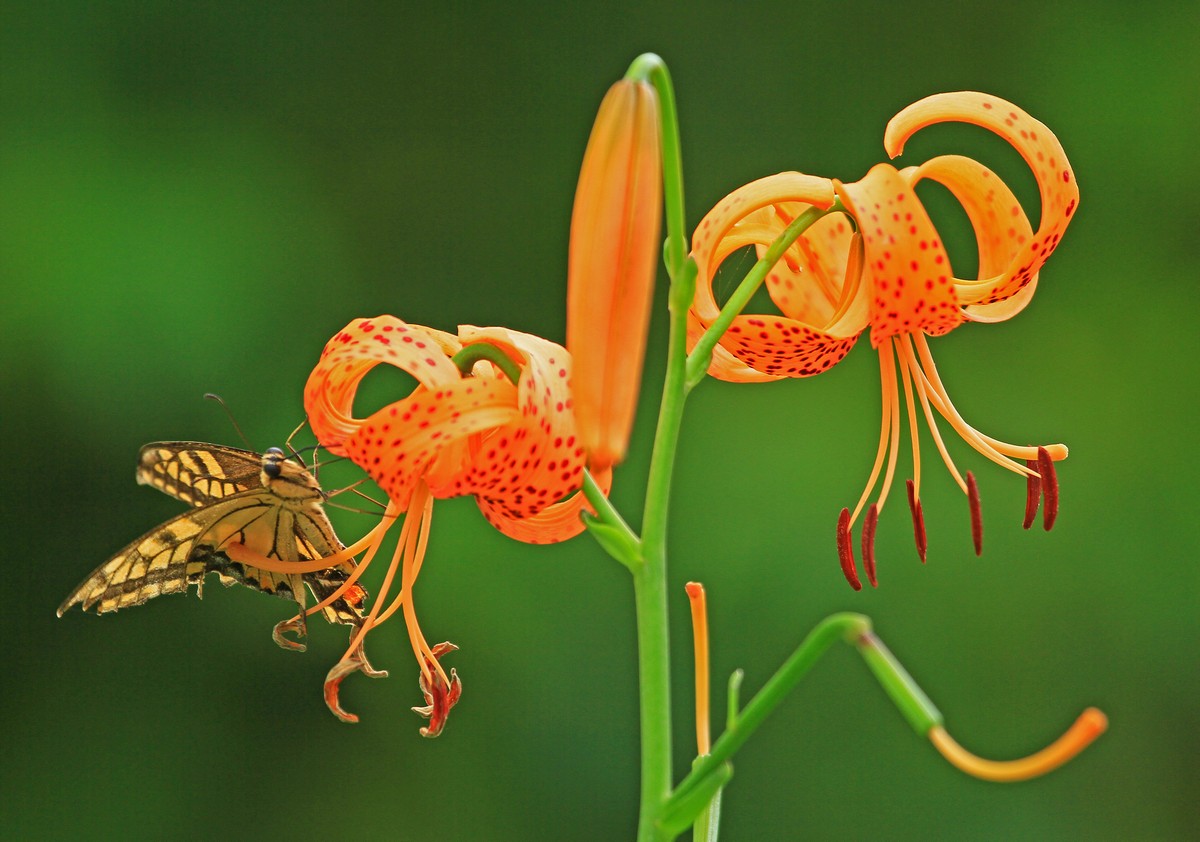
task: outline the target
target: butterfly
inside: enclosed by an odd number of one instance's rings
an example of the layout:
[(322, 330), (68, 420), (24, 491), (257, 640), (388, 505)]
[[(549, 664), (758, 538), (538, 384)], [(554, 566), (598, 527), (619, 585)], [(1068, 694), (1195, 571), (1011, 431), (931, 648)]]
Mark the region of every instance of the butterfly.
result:
[[(303, 650), (304, 646), (284, 636), (287, 631), (305, 635), (304, 609), (307, 589), (320, 601), (343, 585), (356, 566), (352, 558), (326, 570), (301, 574), (275, 573), (232, 560), (222, 549), (235, 540), (263, 556), (285, 562), (309, 560), (327, 556), (343, 549), (323, 508), (326, 496), (312, 473), (295, 457), (288, 457), (275, 446), (261, 454), (225, 446), (191, 442), (157, 442), (142, 447), (136, 475), (138, 483), (153, 486), (193, 507), (138, 538), (92, 572), (58, 607), (58, 617), (75, 604), (104, 613), (139, 604), (163, 594), (185, 593), (192, 584), (201, 597), (205, 576), (215, 572), (226, 587), (238, 582), (260, 591), (295, 600), (301, 608), (297, 616), (277, 624), (272, 637), (283, 648)], [(357, 582), (321, 611), (329, 622), (359, 628), (363, 622), (362, 604), (367, 593)]]

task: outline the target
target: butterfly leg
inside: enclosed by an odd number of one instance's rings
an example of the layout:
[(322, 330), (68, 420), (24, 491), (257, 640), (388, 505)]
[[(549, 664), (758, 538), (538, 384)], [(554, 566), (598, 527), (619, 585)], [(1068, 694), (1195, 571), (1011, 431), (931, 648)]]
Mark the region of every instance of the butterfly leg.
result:
[[(303, 652), (307, 649), (307, 644), (301, 641), (307, 637), (307, 619), (305, 610), (306, 592), (301, 575), (291, 574), (288, 578), (289, 584), (298, 604), (298, 611), (296, 615), (277, 624), (272, 631), (272, 637), (276, 644), (285, 649)], [(297, 639), (294, 640), (286, 635), (294, 633)]]

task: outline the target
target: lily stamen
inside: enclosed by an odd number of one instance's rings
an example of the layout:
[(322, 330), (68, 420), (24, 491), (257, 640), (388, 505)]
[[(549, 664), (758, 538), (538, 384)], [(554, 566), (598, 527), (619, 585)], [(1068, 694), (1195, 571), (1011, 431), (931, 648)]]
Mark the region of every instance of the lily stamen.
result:
[(982, 523), (981, 504), (978, 486), (972, 472), (968, 471), (967, 476), (968, 499), (970, 513), (972, 537), (976, 555), (981, 557), (982, 553), (983, 527)]
[(1027, 460), (1026, 464), (1031, 470), (1027, 477), (1027, 496), (1023, 528), (1027, 530), (1031, 527), (1038, 511), (1041, 495), (1041, 477), (1036, 471), (1038, 464), (1037, 460)]
[(921, 503), (916, 494), (915, 485), (911, 479), (906, 481), (909, 504), (914, 526), (914, 537), (919, 556), (923, 564), (926, 562), (927, 548), (927, 537)]
[(1048, 531), (1053, 527), (1058, 511), (1059, 494), (1054, 461), (1048, 449), (1044, 447), (1039, 447), (1037, 457), (1038, 471), (1042, 481), (1042, 493), (1044, 498), (1043, 515), (1044, 530)]
[(868, 509), (864, 522), (861, 539), (864, 570), (870, 583), (874, 587), (878, 587), (874, 549), (875, 536), (878, 520), (879, 506), (874, 502)]

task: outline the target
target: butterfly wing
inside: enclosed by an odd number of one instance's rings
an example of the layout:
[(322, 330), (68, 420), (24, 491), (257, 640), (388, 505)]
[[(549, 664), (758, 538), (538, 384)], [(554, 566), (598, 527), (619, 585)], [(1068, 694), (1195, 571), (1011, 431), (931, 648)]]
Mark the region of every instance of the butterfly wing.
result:
[(262, 456), (251, 451), (199, 442), (155, 442), (141, 448), (136, 476), (139, 483), (151, 485), (176, 498), (195, 506), (205, 506), (234, 494), (261, 487)]
[[(237, 581), (268, 593), (296, 600), (295, 574), (277, 574), (232, 561), (220, 549), (229, 541), (242, 541), (271, 557), (280, 558), (279, 551), (272, 541), (279, 528), (280, 513), (284, 510), (267, 490), (259, 489), (233, 495), (216, 503), (190, 510), (155, 528), (123, 549), (95, 570), (64, 601), (58, 610), (59, 617), (73, 605), (80, 604), (85, 611), (95, 607), (100, 614), (143, 603), (159, 595), (185, 592), (193, 584), (201, 594), (204, 576), (215, 571), (227, 587)], [(271, 546), (263, 548), (265, 535)]]
[[(297, 551), (298, 560), (309, 560), (329, 556), (343, 548), (323, 510), (313, 509), (297, 513), (293, 526)], [(366, 590), (356, 582), (340, 597), (321, 610), (327, 621), (357, 627), (363, 622), (362, 605), (367, 595)], [(302, 577), (318, 601), (322, 601), (336, 591), (356, 568), (356, 564), (352, 559), (328, 569), (306, 574)]]

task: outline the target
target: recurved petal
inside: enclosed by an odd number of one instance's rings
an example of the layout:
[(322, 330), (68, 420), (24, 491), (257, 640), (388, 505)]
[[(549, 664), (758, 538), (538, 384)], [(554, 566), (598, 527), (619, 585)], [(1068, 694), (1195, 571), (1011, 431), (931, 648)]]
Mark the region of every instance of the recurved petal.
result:
[(1005, 183), (989, 168), (970, 158), (954, 155), (934, 157), (918, 167), (902, 170), (902, 175), (913, 185), (925, 177), (944, 185), (962, 205), (974, 229), (979, 257), (978, 280), (954, 279), (956, 294), (968, 317), (974, 321), (989, 322), (999, 321), (1017, 314), (1031, 300), (1038, 276), (1023, 278), (1005, 271), (1032, 236), (1032, 227), (1018, 200)]
[(442, 479), (443, 485), (429, 488), (435, 496), (446, 497), (465, 493), (461, 462), (457, 471), (439, 473), (431, 469), (448, 448), (458, 454), (470, 438), (510, 424), (516, 417), (516, 387), (505, 379), (462, 378), (433, 390), (420, 387), (406, 398), (384, 407), (364, 420), (344, 444), (345, 454), (364, 470), (400, 507), (407, 507), (413, 491), (424, 480)]
[(909, 183), (890, 164), (877, 164), (860, 181), (848, 184), (837, 183), (838, 195), (858, 221), (864, 244), (864, 281), (869, 291), (871, 338), (873, 348), (894, 335), (919, 331), (934, 335), (945, 334), (963, 321), (954, 289), (950, 264), (938, 233)]
[(995, 288), (1016, 291), (1027, 287), (1060, 240), (1078, 205), (1079, 193), (1075, 178), (1064, 150), (1050, 129), (1014, 105), (998, 97), (977, 92), (958, 92), (933, 95), (905, 108), (890, 121), (885, 131), (884, 146), (891, 157), (900, 154), (908, 138), (921, 128), (938, 122), (957, 121), (972, 123), (993, 131), (1014, 146), (1031, 168), (1037, 181), (1041, 204), (1040, 222), (1037, 230), (1013, 255), (1007, 264), (994, 280)]
[(788, 202), (793, 209), (810, 207), (829, 208), (835, 200), (832, 182), (828, 179), (795, 172), (785, 172), (759, 179), (735, 190), (724, 198), (701, 220), (693, 236), (692, 255), (698, 266), (697, 293), (692, 307), (701, 321), (708, 322), (716, 318), (720, 309), (713, 296), (711, 283), (720, 262), (728, 252), (719, 253), (721, 242), (735, 225), (758, 209)]
[(396, 366), (412, 375), (429, 390), (459, 380), (460, 374), (450, 357), (460, 349), (459, 341), (450, 334), (406, 323), (392, 316), (383, 316), (352, 321), (327, 343), (305, 386), (304, 402), (310, 425), (320, 444), (336, 455), (347, 455), (344, 442), (356, 432), (364, 420), (353, 416), (353, 399), (359, 384), (368, 371), (380, 363)]
[(538, 337), (501, 328), (461, 327), (459, 335), (464, 344), (487, 342), (500, 348), (522, 367), (516, 405), (519, 414), (509, 423), (494, 429), (481, 438), (459, 493), (471, 493), (487, 502), (489, 510), (502, 512), (514, 518), (529, 518), (581, 488), (587, 456), (579, 439), (572, 405), (570, 356), (563, 347)]
[[(848, 353), (865, 324), (865, 307), (853, 307), (857, 286), (847, 285), (850, 228), (844, 219), (821, 220), (792, 246), (767, 277), (768, 290), (784, 314), (776, 316), (743, 315), (736, 318), (714, 351), (709, 373), (722, 380), (749, 382), (813, 375), (830, 368)], [(711, 290), (717, 269), (726, 258), (745, 246), (754, 246), (760, 256), (799, 214), (811, 207), (828, 208), (833, 202), (831, 180), (791, 172), (760, 179), (729, 194), (702, 220), (693, 239), (693, 255), (699, 269), (696, 296), (689, 314), (689, 344), (693, 344), (721, 311)]]
[[(581, 516), (584, 511), (592, 511), (582, 491), (576, 491), (566, 498), (555, 503), (528, 517), (515, 517), (504, 507), (495, 505), (481, 497), (477, 498), (478, 505), (487, 520), (500, 532), (519, 541), (534, 544), (549, 544), (567, 540), (581, 533), (585, 528)], [(602, 492), (607, 495), (611, 487), (612, 468), (599, 468), (592, 474)]]

